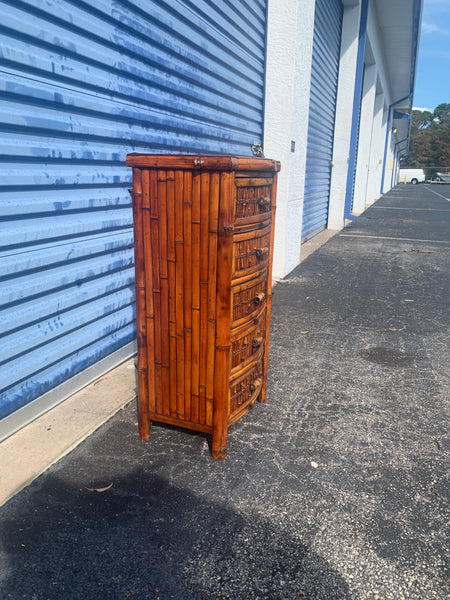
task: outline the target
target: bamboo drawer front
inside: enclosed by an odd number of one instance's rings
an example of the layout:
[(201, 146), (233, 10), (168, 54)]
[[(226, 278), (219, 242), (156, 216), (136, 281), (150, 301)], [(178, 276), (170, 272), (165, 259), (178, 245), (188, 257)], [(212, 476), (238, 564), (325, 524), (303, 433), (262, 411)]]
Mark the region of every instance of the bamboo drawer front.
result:
[(138, 352), (139, 431), (141, 439), (148, 440), (151, 420), (209, 433), (212, 437), (212, 454), (215, 459), (226, 457), (228, 426), (241, 417), (256, 400), (265, 401), (271, 297), (271, 283), (277, 172), (281, 164), (268, 159), (223, 156), (167, 155), (129, 154), (126, 161), (133, 169), (133, 214), (134, 218)]

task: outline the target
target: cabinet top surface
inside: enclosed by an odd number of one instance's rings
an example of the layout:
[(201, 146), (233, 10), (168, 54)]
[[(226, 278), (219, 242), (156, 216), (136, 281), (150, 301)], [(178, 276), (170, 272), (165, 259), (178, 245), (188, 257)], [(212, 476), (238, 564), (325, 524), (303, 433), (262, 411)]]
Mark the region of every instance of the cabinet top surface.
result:
[(280, 170), (280, 162), (270, 159), (255, 157), (243, 157), (227, 155), (203, 155), (199, 154), (191, 155), (153, 154), (133, 153), (126, 156), (126, 165), (134, 167), (170, 169), (216, 170), (223, 171), (265, 171), (276, 172)]

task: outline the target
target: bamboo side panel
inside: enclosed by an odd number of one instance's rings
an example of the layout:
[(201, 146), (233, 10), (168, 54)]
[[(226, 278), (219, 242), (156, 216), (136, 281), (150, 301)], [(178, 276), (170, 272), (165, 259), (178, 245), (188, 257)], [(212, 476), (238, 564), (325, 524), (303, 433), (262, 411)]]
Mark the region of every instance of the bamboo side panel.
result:
[(140, 356), (149, 374), (144, 385), (140, 385), (140, 396), (145, 397), (148, 419), (197, 424), (200, 430), (211, 430), (214, 398), (214, 362), (216, 277), (217, 269), (217, 233), (220, 191), (220, 177), (215, 175), (159, 169), (143, 170), (145, 207), (135, 219), (138, 228), (137, 239), (142, 239), (140, 246), (144, 259), (135, 261), (139, 272), (136, 280), (146, 291), (141, 293), (141, 313), (145, 313), (146, 328), (144, 334), (146, 349)]

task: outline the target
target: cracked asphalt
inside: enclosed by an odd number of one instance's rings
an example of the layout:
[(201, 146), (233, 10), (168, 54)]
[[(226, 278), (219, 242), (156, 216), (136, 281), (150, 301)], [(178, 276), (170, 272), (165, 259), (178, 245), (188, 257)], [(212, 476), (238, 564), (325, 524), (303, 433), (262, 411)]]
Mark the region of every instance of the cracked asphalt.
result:
[(109, 599), (178, 599), (445, 600), (450, 597), (449, 560), (449, 411), (450, 185), (398, 186), (308, 258), (275, 288), (272, 316), (267, 403), (255, 407), (230, 429), (228, 456), (223, 462), (211, 459), (206, 436), (154, 424), (149, 443), (139, 442), (134, 401), (1, 508), (0, 595), (2, 599), (53, 600), (103, 597)]

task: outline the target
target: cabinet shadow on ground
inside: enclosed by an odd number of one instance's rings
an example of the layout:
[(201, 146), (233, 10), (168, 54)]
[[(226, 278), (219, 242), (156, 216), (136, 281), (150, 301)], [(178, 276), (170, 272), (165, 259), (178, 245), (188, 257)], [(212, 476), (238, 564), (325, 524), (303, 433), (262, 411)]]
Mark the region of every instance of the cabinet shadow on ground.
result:
[(14, 500), (15, 504), (2, 524), (1, 582), (4, 598), (25, 598), (40, 600), (105, 597), (117, 598), (205, 599), (210, 598), (272, 598), (348, 599), (350, 595), (345, 580), (320, 557), (299, 541), (300, 533), (281, 528), (255, 514), (250, 516), (173, 486), (163, 478), (136, 470), (115, 480), (111, 489), (100, 492), (74, 486), (49, 473), (35, 489), (31, 487)]

